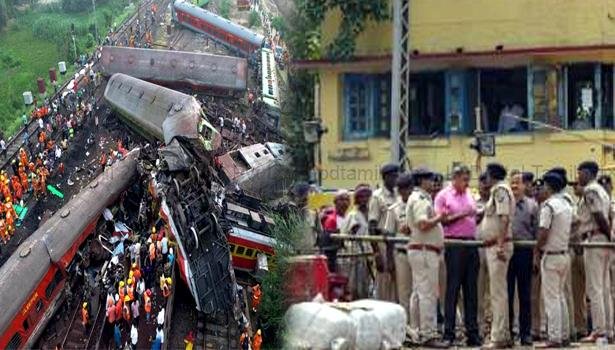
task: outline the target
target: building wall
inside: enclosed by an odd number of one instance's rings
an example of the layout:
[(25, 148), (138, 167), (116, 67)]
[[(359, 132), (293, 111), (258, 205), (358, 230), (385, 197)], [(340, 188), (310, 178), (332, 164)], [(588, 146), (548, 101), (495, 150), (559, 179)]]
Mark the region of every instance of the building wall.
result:
[[(478, 51), (494, 51), (496, 45), (503, 45), (504, 50), (517, 49), (574, 46), (598, 46), (615, 44), (615, 0), (425, 0), (411, 0), (411, 47), (422, 54), (431, 53), (451, 53), (461, 46), (465, 52)], [(365, 55), (382, 55), (392, 52), (392, 23), (389, 21), (381, 23), (368, 23), (366, 30), (358, 36), (356, 54), (360, 56)], [(336, 9), (328, 12), (322, 28), (324, 46), (335, 37), (341, 18), (340, 10)]]
[[(411, 19), (411, 48), (420, 51), (419, 56), (427, 54), (450, 54), (460, 47), (466, 52), (493, 51), (497, 45), (503, 45), (504, 51), (513, 49), (552, 48), (586, 46), (607, 48), (557, 54), (543, 53), (538, 57), (531, 56), (514, 63), (508, 58), (494, 64), (523, 66), (530, 62), (548, 64), (576, 62), (615, 62), (615, 50), (608, 50), (609, 45), (615, 45), (615, 0), (412, 0)], [(320, 114), (328, 129), (322, 140), (322, 175), (324, 188), (350, 188), (361, 182), (375, 184), (379, 182), (379, 167), (390, 160), (390, 141), (386, 138), (377, 138), (348, 142), (342, 142), (343, 100), (342, 72), (376, 73), (390, 71), (390, 63), (355, 65), (337, 63), (320, 68)], [(483, 166), (496, 159), (508, 167), (532, 170), (540, 175), (545, 169), (556, 165), (565, 166), (572, 174), (578, 162), (593, 158), (604, 167), (615, 166), (615, 158), (611, 151), (605, 151), (601, 143), (615, 144), (615, 130), (587, 130), (562, 133), (536, 132), (496, 136), (496, 158), (482, 158)], [(453, 134), (429, 140), (412, 138), (409, 149), (411, 165), (426, 165), (446, 174), (456, 161), (471, 165), (476, 165), (476, 152), (469, 147), (473, 137)], [(392, 27), (390, 22), (372, 23), (357, 38), (356, 56), (388, 56), (392, 50)], [(323, 47), (335, 37), (341, 15), (338, 9), (328, 13), (322, 27)], [(442, 69), (449, 72), (469, 67), (480, 67), (484, 62), (471, 62), (443, 63)], [(473, 103), (462, 106), (467, 117), (473, 118)], [(527, 105), (533, 109), (533, 97), (530, 93)], [(450, 101), (447, 94), (446, 107), (448, 113)]]
[[(321, 89), (321, 116), (328, 129), (322, 140), (322, 184), (324, 188), (351, 188), (362, 182), (373, 184), (379, 183), (379, 166), (390, 161), (391, 151), (391, 142), (386, 138), (372, 138), (359, 141), (343, 142), (340, 130), (342, 91), (339, 74), (335, 71), (322, 71), (320, 75)], [(615, 166), (615, 161), (612, 152), (603, 150), (602, 144), (615, 144), (615, 130), (587, 130), (585, 131), (573, 131), (562, 133), (536, 132), (496, 136), (496, 157), (482, 159), (483, 166), (489, 162), (497, 160), (510, 168), (526, 169), (540, 174), (549, 168), (557, 165), (566, 167), (572, 174), (578, 162), (589, 159), (597, 160), (603, 167)], [(429, 140), (417, 138), (411, 139), (408, 149), (412, 166), (425, 165), (445, 174), (452, 168), (454, 162), (461, 162), (472, 166), (476, 165), (477, 159), (475, 151), (468, 147), (474, 138), (464, 135), (452, 135)]]

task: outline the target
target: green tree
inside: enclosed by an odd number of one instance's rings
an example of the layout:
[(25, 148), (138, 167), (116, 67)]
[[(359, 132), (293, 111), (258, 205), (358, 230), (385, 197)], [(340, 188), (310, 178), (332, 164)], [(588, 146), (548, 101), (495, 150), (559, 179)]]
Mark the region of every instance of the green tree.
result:
[(261, 19), (259, 13), (256, 11), (252, 10), (249, 15), (249, 22), (248, 26), (251, 28), (256, 27), (260, 27), (261, 25)]
[(219, 8), (219, 15), (227, 19), (231, 18), (230, 17), (230, 13), (231, 5), (230, 0), (221, 0)]
[(282, 16), (277, 16), (272, 18), (271, 22), (271, 26), (279, 32), (283, 38), (288, 28), (284, 19)]

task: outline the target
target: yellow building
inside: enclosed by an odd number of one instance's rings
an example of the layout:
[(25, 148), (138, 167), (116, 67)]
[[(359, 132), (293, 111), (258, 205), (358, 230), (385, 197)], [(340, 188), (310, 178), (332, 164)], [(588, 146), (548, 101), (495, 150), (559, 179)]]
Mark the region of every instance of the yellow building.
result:
[[(611, 144), (615, 144), (613, 100), (615, 76), (615, 0), (412, 0), (410, 14), (410, 104), (409, 121), (410, 139), (407, 151), (411, 165), (427, 165), (444, 174), (457, 162), (473, 165), (477, 162), (476, 152), (469, 147), (478, 123), (483, 131), (496, 134), (496, 157), (482, 159), (482, 164), (496, 159), (509, 167), (533, 171), (539, 174), (550, 167), (560, 164), (573, 173), (577, 163), (592, 158), (607, 167), (615, 162)], [(390, 160), (392, 22), (369, 23), (364, 32), (359, 35), (354, 58), (346, 63), (323, 60), (298, 61), (296, 66), (319, 72), (319, 114), (328, 129), (322, 140), (322, 184), (324, 188), (350, 188), (359, 182), (378, 183), (378, 166)], [(327, 15), (321, 28), (324, 46), (336, 36), (341, 13), (333, 9)], [(563, 131), (547, 128), (535, 122), (548, 124)], [(526, 118), (531, 122), (522, 122), (513, 116)], [(478, 118), (475, 112), (477, 107), (481, 108)]]

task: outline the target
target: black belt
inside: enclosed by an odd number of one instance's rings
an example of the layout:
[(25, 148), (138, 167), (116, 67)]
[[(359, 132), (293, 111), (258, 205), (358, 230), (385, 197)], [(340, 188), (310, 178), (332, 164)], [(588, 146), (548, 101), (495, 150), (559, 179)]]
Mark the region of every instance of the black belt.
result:
[(563, 250), (559, 251), (544, 251), (543, 253), (546, 255), (561, 255), (568, 254), (568, 251), (566, 250)]
[(396, 248), (396, 250), (398, 253), (407, 254), (407, 249), (405, 248)]

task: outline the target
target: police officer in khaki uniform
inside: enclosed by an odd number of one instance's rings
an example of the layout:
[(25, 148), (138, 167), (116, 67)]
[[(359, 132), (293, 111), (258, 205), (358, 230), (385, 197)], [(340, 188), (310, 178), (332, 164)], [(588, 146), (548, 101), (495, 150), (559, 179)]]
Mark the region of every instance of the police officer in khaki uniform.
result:
[[(587, 295), (590, 300), (590, 308), (592, 319), (592, 333), (581, 340), (584, 342), (595, 342), (598, 338), (612, 336), (611, 302), (609, 269), (610, 259), (610, 250), (605, 248), (585, 248), (584, 253)], [(610, 224), (608, 220), (610, 208), (610, 199), (605, 190), (597, 183), (596, 179), (599, 168), (597, 163), (592, 161), (586, 161), (577, 166), (577, 177), (579, 184), (584, 187), (583, 195), (579, 203), (579, 231), (584, 239), (589, 242), (606, 242), (610, 240)]]
[[(412, 190), (412, 175), (404, 173), (397, 178), (397, 190), (399, 194), (398, 200), (388, 208), (387, 217), (385, 224), (385, 229), (387, 233), (391, 233), (400, 236), (408, 236), (410, 233), (406, 221), (406, 204)], [(405, 310), (409, 324), (413, 326), (410, 322), (409, 306), (412, 289), (412, 281), (411, 268), (408, 261), (406, 245), (398, 242), (395, 246), (395, 279), (397, 290), (398, 301)]]
[(417, 168), (413, 174), (415, 187), (407, 202), (406, 209), (406, 223), (410, 230), (410, 241), (407, 247), (408, 251), (408, 260), (412, 270), (412, 293), (410, 303), (410, 318), (418, 321), (418, 339), (412, 339), (425, 347), (445, 348), (446, 344), (438, 340), (436, 311), (437, 312), (438, 271), (440, 262), (440, 255), (443, 249), (443, 230), (441, 224), (442, 216), (436, 215), (430, 193), (433, 183), (433, 174), (428, 168)]
[(513, 252), (512, 237), (512, 221), (515, 209), (514, 197), (511, 188), (505, 181), (507, 171), (500, 163), (489, 163), (486, 170), (488, 182), (492, 184), (490, 198), (485, 207), (484, 217), (481, 223), (481, 228), (485, 247), (491, 297), (491, 306), (493, 317), (491, 332), (491, 342), (482, 348), (489, 349), (509, 348), (512, 344), (509, 328), (507, 281), (506, 277), (509, 262)]
[[(608, 175), (602, 175), (597, 180), (600, 185), (604, 188), (610, 199), (610, 210), (609, 221), (611, 224), (611, 237), (613, 237), (615, 228), (612, 223), (615, 218), (615, 201), (612, 196), (612, 191), (613, 189), (611, 177)], [(611, 297), (612, 303), (612, 307), (615, 308), (615, 259), (611, 255), (610, 268), (609, 266), (610, 275)]]
[(565, 186), (564, 181), (558, 173), (549, 172), (543, 177), (544, 185), (542, 189), (548, 198), (542, 205), (540, 211), (539, 228), (537, 242), (534, 251), (534, 256), (536, 264), (540, 263), (540, 267), (542, 278), (542, 295), (546, 313), (548, 328), (548, 341), (536, 348), (559, 348), (570, 344), (569, 335), (569, 317), (565, 291), (566, 281), (569, 277), (570, 259), (568, 248), (572, 218), (572, 207), (560, 193)]
[[(574, 224), (577, 219), (576, 213), (577, 211), (577, 205), (575, 200), (571, 194), (566, 191), (568, 184), (567, 171), (561, 167), (556, 167), (549, 170), (550, 173), (554, 173), (560, 176), (563, 181), (563, 188), (556, 194), (561, 197), (571, 206), (572, 212), (572, 218), (569, 241), (574, 233)], [(564, 289), (568, 311), (569, 319), (569, 334), (572, 340), (577, 338), (575, 334), (578, 331), (576, 327), (574, 311), (575, 310), (572, 281), (572, 268), (569, 268), (568, 271), (568, 277), (565, 281), (565, 289)], [(569, 248), (570, 266), (572, 267), (572, 262), (576, 253), (573, 248)], [(585, 327), (585, 325), (581, 325), (581, 327)]]
[[(384, 231), (388, 208), (397, 201), (398, 195), (395, 187), (399, 172), (399, 166), (395, 164), (386, 164), (381, 169), (381, 174), (384, 186), (374, 191), (370, 200), (368, 216), (370, 230), (370, 234), (374, 235), (383, 234)], [(381, 300), (396, 302), (397, 300), (395, 283), (394, 278), (394, 261), (393, 244), (378, 243), (372, 245), (375, 254), (376, 272), (375, 280), (376, 288), (376, 297)]]

